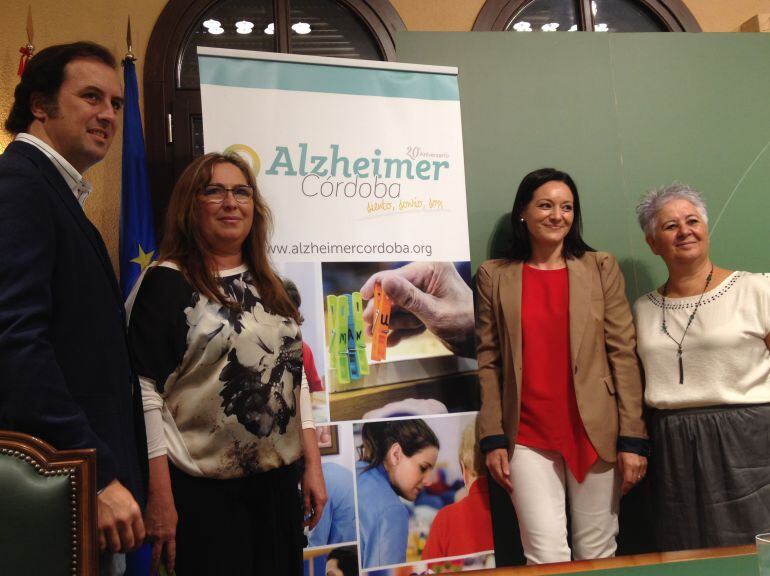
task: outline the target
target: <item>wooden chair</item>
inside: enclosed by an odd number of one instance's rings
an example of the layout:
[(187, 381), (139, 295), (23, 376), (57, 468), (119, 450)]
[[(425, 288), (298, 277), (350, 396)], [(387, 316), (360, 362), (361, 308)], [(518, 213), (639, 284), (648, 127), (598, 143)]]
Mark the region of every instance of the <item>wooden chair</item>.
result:
[(10, 576), (33, 574), (37, 576), (98, 576), (97, 506), (96, 501), (96, 453), (93, 449), (58, 451), (42, 440), (25, 434), (0, 430), (0, 573)]

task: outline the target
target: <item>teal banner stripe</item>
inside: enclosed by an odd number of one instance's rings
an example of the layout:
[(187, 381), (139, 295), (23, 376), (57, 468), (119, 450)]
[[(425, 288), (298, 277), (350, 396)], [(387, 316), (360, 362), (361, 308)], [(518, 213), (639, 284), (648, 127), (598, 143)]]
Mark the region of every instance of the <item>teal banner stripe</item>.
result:
[(364, 68), (244, 59), (212, 56), (199, 56), (200, 84), (250, 88), (273, 89), (342, 94), (363, 95), (430, 100), (459, 101), (459, 89), (456, 75), (452, 75)]

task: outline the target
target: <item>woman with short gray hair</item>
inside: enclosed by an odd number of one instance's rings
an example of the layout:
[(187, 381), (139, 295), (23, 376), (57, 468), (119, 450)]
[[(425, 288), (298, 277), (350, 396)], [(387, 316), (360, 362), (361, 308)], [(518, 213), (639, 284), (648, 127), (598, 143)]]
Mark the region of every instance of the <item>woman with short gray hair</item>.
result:
[(706, 206), (699, 192), (685, 185), (678, 183), (648, 192), (637, 206), (638, 218), (652, 252), (664, 259), (669, 275), (664, 285), (638, 299), (634, 306), (638, 341), (637, 348), (646, 376), (645, 402), (651, 409), (650, 430), (654, 457), (651, 474), (658, 545), (662, 550), (691, 549), (752, 543), (756, 533), (770, 531), (770, 275), (728, 270), (714, 265), (710, 258)]
[(647, 237), (653, 236), (657, 212), (667, 203), (672, 200), (686, 200), (690, 202), (702, 219), (704, 223), (708, 224), (708, 218), (706, 206), (699, 192), (684, 184), (675, 182), (670, 185), (650, 190), (642, 199), (637, 206), (637, 212), (639, 224)]

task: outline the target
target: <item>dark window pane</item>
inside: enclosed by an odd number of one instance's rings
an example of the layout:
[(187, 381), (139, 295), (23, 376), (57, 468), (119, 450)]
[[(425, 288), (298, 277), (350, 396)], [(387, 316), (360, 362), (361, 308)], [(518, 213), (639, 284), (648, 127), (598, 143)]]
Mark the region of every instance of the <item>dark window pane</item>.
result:
[(648, 32), (669, 31), (665, 24), (638, 0), (593, 0), (592, 5), (594, 12), (595, 31), (621, 32)]
[(292, 53), (310, 55), (382, 60), (377, 43), (363, 22), (350, 10), (334, 0), (291, 0), (290, 5), (291, 38), (290, 45)]
[[(223, 0), (208, 10), (193, 29), (183, 49), (178, 82), (178, 87), (197, 89), (199, 85), (198, 61), (196, 49), (199, 46), (275, 52), (275, 34), (273, 28), (273, 0), (250, 1), (246, 0)], [(235, 25), (239, 22), (253, 24), (252, 28), (247, 24)], [(250, 33), (238, 33), (238, 28), (244, 32), (250, 29)], [(217, 21), (221, 25), (217, 28), (212, 21)], [(272, 34), (265, 33), (265, 29), (270, 30)]]
[(578, 0), (533, 0), (517, 13), (506, 27), (506, 31), (574, 31), (580, 29), (579, 22)]
[(202, 115), (200, 114), (196, 114), (190, 116), (190, 127), (191, 141), (192, 157), (196, 158), (204, 154), (204, 137)]

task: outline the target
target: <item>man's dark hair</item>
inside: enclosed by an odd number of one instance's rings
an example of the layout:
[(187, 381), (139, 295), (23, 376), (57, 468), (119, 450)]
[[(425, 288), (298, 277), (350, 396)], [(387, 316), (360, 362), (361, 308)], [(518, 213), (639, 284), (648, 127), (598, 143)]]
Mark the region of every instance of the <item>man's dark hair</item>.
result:
[(75, 42), (75, 43), (55, 45), (45, 48), (32, 57), (26, 65), (20, 82), (15, 89), (13, 105), (4, 126), (9, 133), (16, 134), (26, 131), (34, 119), (31, 109), (31, 98), (34, 93), (42, 94), (50, 108), (52, 116), (56, 113), (56, 103), (59, 90), (64, 79), (64, 69), (69, 62), (78, 59), (91, 59), (100, 61), (112, 68), (116, 68), (116, 61), (113, 55), (103, 46), (90, 42)]
[(355, 546), (343, 546), (332, 550), (327, 557), (327, 562), (330, 560), (337, 560), (338, 567), (344, 576), (359, 576), (357, 552)]

